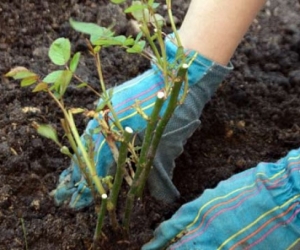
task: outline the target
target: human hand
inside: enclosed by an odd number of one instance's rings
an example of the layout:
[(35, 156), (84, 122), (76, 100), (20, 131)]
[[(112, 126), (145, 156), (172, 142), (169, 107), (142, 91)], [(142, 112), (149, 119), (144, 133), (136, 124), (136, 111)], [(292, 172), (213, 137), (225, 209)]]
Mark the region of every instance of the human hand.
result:
[[(152, 195), (167, 202), (174, 200), (180, 195), (171, 180), (174, 167), (174, 160), (183, 150), (183, 145), (189, 137), (200, 124), (199, 117), (204, 106), (211, 97), (224, 77), (231, 67), (223, 67), (199, 55), (195, 59), (188, 68), (188, 79), (189, 91), (184, 103), (177, 108), (167, 126), (157, 151), (157, 154), (154, 160), (154, 168), (150, 174), (149, 188)], [(116, 87), (111, 101), (114, 108), (123, 127), (131, 127), (142, 139), (144, 130), (146, 126), (146, 121), (137, 112), (133, 106), (137, 99), (144, 113), (150, 116), (156, 97), (157, 93), (165, 87), (162, 73), (152, 64), (152, 68), (134, 79)], [(53, 192), (56, 203), (60, 205), (70, 199), (70, 207), (78, 209), (90, 204), (93, 199), (90, 191), (80, 173), (78, 166), (72, 161), (71, 166), (60, 175), (58, 187)], [(93, 134), (92, 138), (95, 143), (95, 159), (98, 176), (106, 176), (115, 163), (111, 152), (101, 133), (97, 134)], [(171, 38), (167, 38), (165, 44), (169, 62), (174, 62), (178, 47), (173, 43)], [(98, 126), (98, 121), (94, 119), (89, 122), (85, 133)], [(195, 52), (187, 50), (188, 58), (194, 56)], [(161, 115), (165, 111), (166, 102), (162, 108)]]
[(184, 205), (176, 212), (172, 218), (164, 222), (155, 230), (153, 240), (143, 246), (142, 250), (171, 249), (186, 249), (193, 250), (203, 249), (207, 250), (242, 249), (299, 249), (300, 245), (299, 240), (300, 231), (299, 227), (300, 219), (298, 215), (300, 211), (300, 149), (292, 151), (285, 157), (275, 163), (261, 163), (256, 167), (235, 175), (229, 179), (220, 183), (216, 188), (207, 190), (197, 199)]

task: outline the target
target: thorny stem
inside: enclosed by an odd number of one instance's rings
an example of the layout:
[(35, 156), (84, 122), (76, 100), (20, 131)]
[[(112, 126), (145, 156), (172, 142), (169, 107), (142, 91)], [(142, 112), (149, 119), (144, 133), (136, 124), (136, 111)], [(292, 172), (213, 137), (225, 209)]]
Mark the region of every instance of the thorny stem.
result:
[(147, 152), (151, 144), (153, 133), (155, 129), (159, 114), (160, 111), (164, 102), (165, 94), (162, 92), (158, 92), (156, 101), (150, 119), (146, 128), (145, 135), (140, 156), (133, 182), (131, 187), (128, 193), (126, 201), (124, 218), (123, 225), (126, 230), (129, 230), (129, 225), (133, 206), (134, 200), (135, 199), (139, 184), (140, 184), (140, 176), (142, 173), (144, 168), (145, 168), (147, 160)]
[(147, 155), (148, 160), (142, 175), (141, 176), (140, 184), (138, 188), (137, 195), (141, 196), (153, 163), (154, 157), (165, 128), (173, 114), (175, 110), (178, 105), (178, 99), (182, 84), (186, 78), (187, 68), (188, 70), (188, 65), (184, 63), (178, 71), (177, 76), (175, 79), (173, 88), (171, 92), (170, 99), (165, 112), (163, 116), (159, 122), (156, 128), (155, 133), (152, 140), (151, 145), (148, 150)]
[(135, 197), (134, 193), (129, 191), (127, 194), (126, 202), (125, 207), (124, 217), (123, 221), (123, 225), (124, 229), (128, 232), (129, 231), (129, 227), (132, 211), (135, 198)]
[(125, 167), (128, 150), (128, 144), (130, 140), (133, 133), (132, 129), (128, 127), (126, 127), (124, 131), (124, 135), (123, 140), (120, 147), (118, 160), (117, 163), (117, 168), (114, 181), (109, 200), (109, 205), (108, 203), (107, 209), (110, 215), (112, 225), (115, 229), (119, 226), (118, 225), (116, 218), (116, 213), (117, 201), (125, 173)]
[(133, 132), (132, 128), (126, 127), (124, 131), (124, 135), (123, 140), (120, 147), (118, 160), (117, 163), (117, 168), (114, 181), (113, 187), (111, 191), (111, 195), (110, 200), (111, 200), (114, 207), (116, 207), (117, 203), (117, 200), (122, 183), (123, 178), (125, 171), (125, 167), (128, 150), (128, 144), (132, 136)]
[[(183, 104), (185, 100), (188, 93), (188, 81), (187, 77), (188, 77), (186, 74), (185, 78), (186, 78), (184, 83), (183, 92), (182, 96), (179, 102), (179, 105)], [(190, 66), (194, 61), (196, 58), (198, 54), (195, 52), (191, 59), (187, 62), (188, 66), (189, 68)]]
[(106, 212), (107, 200), (107, 195), (105, 194), (103, 194), (101, 198), (102, 198), (102, 200), (100, 210), (98, 213), (97, 223), (95, 232), (94, 237), (94, 242), (97, 241), (98, 241), (102, 231), (103, 223), (105, 216)]
[[(142, 193), (153, 163), (153, 161), (156, 151), (165, 128), (167, 124), (175, 110), (178, 104), (178, 98), (182, 84), (186, 79), (186, 73), (188, 68), (188, 64), (183, 64), (179, 70), (176, 77), (174, 81), (174, 85), (170, 95), (170, 99), (164, 115), (155, 128), (151, 122), (148, 123), (147, 129), (152, 130), (150, 134), (145, 133), (144, 143), (143, 144), (138, 166), (133, 183), (128, 193), (125, 208), (125, 213), (124, 218), (123, 225), (128, 231), (129, 227), (129, 224), (134, 202), (136, 196), (141, 196)], [(172, 14), (171, 7), (171, 0), (167, 0), (168, 12), (170, 18), (173, 31), (174, 31), (178, 46), (182, 48), (179, 36), (177, 32)], [(168, 81), (167, 70), (167, 62), (166, 54), (163, 54), (163, 58), (164, 62), (163, 67), (163, 72), (165, 77), (165, 81)], [(162, 43), (162, 38), (161, 33), (157, 30), (158, 36), (158, 40), (162, 49), (164, 49), (164, 45)], [(157, 121), (157, 116), (155, 120), (150, 119), (150, 121)], [(149, 40), (147, 36), (145, 37)], [(164, 50), (161, 51), (164, 53)], [(156, 23), (157, 26), (157, 20)]]
[(135, 178), (132, 186), (128, 193), (128, 196), (126, 201), (125, 212), (124, 225), (127, 230), (129, 229), (129, 223), (133, 207), (133, 204), (136, 196), (140, 196), (143, 190), (148, 177), (159, 142), (166, 126), (174, 111), (177, 106), (178, 97), (180, 92), (181, 87), (187, 71), (188, 65), (184, 63), (179, 70), (176, 78), (174, 84), (173, 89), (170, 96), (170, 99), (165, 112), (163, 116), (159, 122), (156, 128), (155, 133), (151, 142), (151, 144), (147, 153), (147, 161), (146, 165), (141, 174)]
[(164, 92), (158, 92), (157, 97), (157, 99), (155, 103), (154, 108), (150, 117), (150, 119), (147, 125), (144, 138), (140, 155), (139, 160), (137, 165), (137, 169), (134, 180), (133, 184), (134, 186), (135, 181), (138, 180), (141, 173), (145, 167), (146, 166), (147, 158), (147, 153), (151, 144), (152, 138), (153, 138), (153, 134), (157, 124), (158, 118), (159, 120), (159, 113), (161, 109), (165, 99), (164, 100), (165, 96)]

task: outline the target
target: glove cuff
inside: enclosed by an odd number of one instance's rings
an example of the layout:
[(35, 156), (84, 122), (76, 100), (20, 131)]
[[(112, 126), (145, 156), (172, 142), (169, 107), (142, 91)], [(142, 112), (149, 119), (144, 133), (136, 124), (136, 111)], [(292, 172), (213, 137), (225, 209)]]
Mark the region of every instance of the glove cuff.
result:
[[(207, 72), (209, 70), (214, 71), (214, 75), (219, 77), (222, 79), (233, 69), (233, 65), (230, 61), (226, 67), (213, 61), (202, 55), (195, 50), (185, 49), (184, 52), (187, 57), (187, 63), (193, 60), (188, 69), (188, 76), (189, 86), (197, 84), (200, 80)], [(169, 62), (175, 61), (178, 48), (176, 42), (174, 33), (166, 36), (165, 43), (167, 56)]]

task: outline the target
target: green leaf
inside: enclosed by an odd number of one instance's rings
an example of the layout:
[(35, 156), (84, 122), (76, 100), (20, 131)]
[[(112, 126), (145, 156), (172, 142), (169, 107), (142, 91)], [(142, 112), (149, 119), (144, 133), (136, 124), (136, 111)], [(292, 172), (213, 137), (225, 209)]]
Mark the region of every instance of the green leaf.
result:
[(97, 126), (97, 127), (93, 129), (89, 129), (89, 133), (92, 134), (100, 134), (102, 130), (100, 126)]
[(120, 4), (125, 2), (127, 0), (111, 0), (112, 3), (116, 4)]
[(70, 70), (74, 73), (76, 71), (80, 58), (80, 54), (81, 56), (80, 52), (77, 52), (77, 54), (76, 52), (71, 60), (70, 65)]
[(154, 9), (155, 9), (159, 7), (160, 5), (160, 3), (154, 3), (150, 6)]
[(11, 77), (16, 80), (22, 79), (21, 82), (21, 87), (24, 87), (29, 86), (37, 82), (38, 78), (38, 75), (30, 71), (24, 67), (17, 66), (9, 71), (9, 72), (4, 75), (7, 77)]
[(104, 101), (100, 103), (97, 107), (95, 111), (98, 112), (102, 110), (103, 110), (103, 109), (107, 104), (107, 102), (104, 102)]
[(88, 34), (91, 36), (101, 37), (106, 31), (106, 28), (101, 27), (95, 23), (81, 22), (76, 21), (71, 18), (69, 21), (72, 28), (79, 32), (86, 33), (84, 34)]
[(43, 82), (48, 83), (53, 83), (61, 76), (64, 71), (65, 70), (56, 70), (58, 71), (54, 71), (48, 74), (43, 80)]
[(93, 45), (97, 45), (95, 44), (98, 40), (103, 39), (108, 39), (113, 37), (114, 33), (114, 32), (108, 29), (104, 28), (103, 28), (104, 30), (102, 35), (101, 36), (99, 35), (92, 35), (90, 36), (90, 40)]
[(97, 52), (98, 54), (101, 49), (101, 47), (102, 46), (98, 45), (94, 47), (94, 51), (95, 55)]
[(38, 76), (36, 74), (29, 71), (21, 71), (17, 73), (12, 77), (16, 80), (21, 79), (23, 79), (29, 77), (34, 77)]
[(75, 87), (77, 88), (82, 88), (87, 86), (88, 84), (84, 82), (82, 83), (80, 83), (80, 84)]
[(73, 114), (77, 114), (85, 112), (85, 109), (81, 108), (72, 108), (68, 110)]
[[(154, 17), (156, 19), (150, 18), (152, 19), (151, 20), (153, 19), (152, 24), (157, 28), (162, 28), (160, 27), (164, 26), (165, 22), (165, 20), (161, 15), (157, 14), (155, 14)], [(157, 23), (159, 27), (156, 27), (156, 23), (157, 22)], [(155, 22), (154, 20), (155, 20), (157, 21)]]
[(55, 88), (55, 89), (58, 93), (59, 94), (59, 98), (61, 98), (64, 94), (72, 78), (73, 73), (69, 70), (64, 70), (60, 76), (57, 79), (54, 84)]
[(29, 86), (37, 82), (37, 78), (36, 76), (33, 76), (29, 77), (22, 79), (21, 83), (21, 87), (24, 87)]
[(61, 153), (66, 155), (72, 158), (72, 155), (69, 150), (68, 147), (64, 146), (63, 145), (60, 149), (60, 151)]
[(143, 4), (139, 1), (133, 1), (131, 6), (127, 8), (126, 8), (124, 12), (127, 13), (132, 13), (134, 16), (134, 13), (142, 13), (142, 11), (147, 9), (147, 6)]
[(144, 33), (140, 31), (137, 35), (135, 41), (136, 43), (142, 38), (143, 34)]
[(149, 13), (148, 6), (144, 4), (139, 1), (133, 1), (131, 6), (123, 11), (126, 13), (131, 13), (136, 20), (140, 22), (141, 22), (145, 19), (146, 22), (149, 22), (150, 17)]
[(160, 3), (153, 2), (155, 1), (153, 0), (148, 0), (148, 6), (149, 6), (153, 9), (155, 9), (159, 7)]
[(33, 90), (32, 92), (38, 92), (43, 91), (47, 89), (48, 89), (48, 84), (44, 82), (42, 82), (38, 84), (37, 85)]
[(108, 46), (116, 45), (120, 45), (120, 46), (124, 44), (126, 41), (126, 37), (124, 36), (118, 36), (114, 37), (106, 38), (101, 38), (96, 41), (93, 41), (93, 45)]
[(4, 75), (7, 77), (11, 77), (16, 80), (21, 79), (27, 78), (30, 77), (36, 77), (38, 76), (34, 73), (30, 71), (26, 68), (25, 67), (17, 66), (12, 69), (7, 73)]
[(110, 88), (107, 92), (108, 96), (108, 100), (110, 101), (112, 99), (114, 91), (114, 88)]
[(129, 47), (126, 51), (129, 53), (140, 53), (142, 52), (144, 48), (146, 43), (144, 42), (146, 41), (139, 41), (139, 42), (135, 44), (135, 45), (130, 48)]
[(18, 72), (23, 71), (30, 71), (26, 68), (21, 66), (17, 66), (13, 68), (12, 69), (4, 75), (6, 76), (4, 77), (14, 77)]
[(22, 79), (30, 77), (37, 77), (37, 76), (36, 74), (29, 71), (21, 71), (23, 72), (19, 72), (12, 78), (17, 79)]
[(64, 65), (69, 61), (71, 53), (71, 45), (69, 40), (65, 38), (59, 38), (55, 40), (51, 45), (48, 53), (49, 57), (54, 64), (59, 65)]
[(104, 109), (111, 100), (113, 91), (111, 88), (105, 95), (106, 96), (101, 96), (103, 97), (100, 102), (99, 102), (95, 111), (98, 112)]
[(69, 21), (72, 28), (79, 32), (90, 35), (90, 40), (92, 44), (97, 45), (95, 44), (99, 39), (103, 39), (113, 37), (114, 33), (110, 29), (103, 27), (100, 26), (94, 23), (84, 22), (79, 22), (72, 19), (69, 20)]
[(133, 38), (129, 37), (128, 37), (124, 43), (125, 46), (129, 46), (134, 44), (135, 42), (135, 40)]
[(47, 124), (42, 124), (44, 125), (38, 124), (36, 124), (36, 129), (38, 133), (39, 134), (44, 137), (50, 139), (56, 143), (59, 144), (59, 143), (56, 131), (51, 125)]

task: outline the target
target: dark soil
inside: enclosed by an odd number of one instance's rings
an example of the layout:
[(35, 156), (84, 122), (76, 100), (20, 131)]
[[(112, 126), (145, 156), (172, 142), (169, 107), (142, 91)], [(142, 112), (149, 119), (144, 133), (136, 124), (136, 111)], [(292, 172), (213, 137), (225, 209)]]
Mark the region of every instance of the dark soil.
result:
[[(222, 85), (213, 99), (206, 107), (202, 116), (202, 126), (188, 142), (182, 155), (177, 161), (174, 181), (182, 195), (181, 200), (171, 206), (167, 206), (147, 197), (137, 205), (130, 240), (124, 241), (117, 235), (113, 235), (106, 229), (107, 240), (103, 249), (140, 249), (141, 245), (151, 237), (153, 229), (162, 221), (170, 217), (181, 204), (198, 196), (207, 188), (213, 188), (219, 182), (238, 172), (254, 166), (261, 161), (273, 161), (283, 156), (291, 149), (299, 147), (300, 140), (300, 32), (299, 3), (292, 0), (274, 0), (267, 4), (254, 23), (232, 59), (235, 69)], [(52, 249), (90, 249), (95, 223), (95, 215), (92, 207), (77, 212), (64, 207), (55, 207), (49, 192), (54, 189), (61, 171), (68, 166), (68, 159), (62, 156), (53, 143), (38, 136), (30, 124), (34, 121), (50, 123), (58, 127), (61, 114), (52, 102), (44, 95), (31, 93), (30, 89), (20, 89), (19, 83), (2, 78), (0, 86), (0, 240), (0, 250), (25, 249), (25, 234), (29, 250)], [(92, 61), (87, 55), (83, 37), (69, 28), (68, 21), (70, 15), (78, 20), (96, 22), (104, 26), (114, 23), (116, 32), (120, 34), (129, 33), (131, 29), (127, 19), (116, 6), (110, 5), (109, 1), (83, 0), (42, 1), (32, 0), (2, 0), (0, 4), (0, 70), (1, 76), (14, 66), (21, 65), (29, 68), (41, 75), (45, 75), (53, 69), (47, 57), (47, 49), (53, 40), (61, 36), (67, 37), (75, 44), (74, 49), (83, 51), (84, 57), (80, 67), (81, 74), (85, 80), (91, 82), (97, 89), (97, 80)], [(110, 86), (118, 84), (137, 75), (148, 67), (148, 62), (136, 56), (129, 56), (117, 49), (110, 49), (103, 52), (103, 59), (105, 78)], [(81, 91), (71, 89), (68, 93), (68, 102), (70, 106), (84, 106), (92, 107), (96, 97), (87, 90)], [(188, 1), (178, 0), (174, 2), (174, 13), (180, 25), (188, 5)], [(35, 107), (38, 111), (25, 113), (21, 110), (25, 107)], [(82, 129), (87, 120), (83, 119), (80, 122)], [(23, 219), (26, 232), (22, 230)]]

